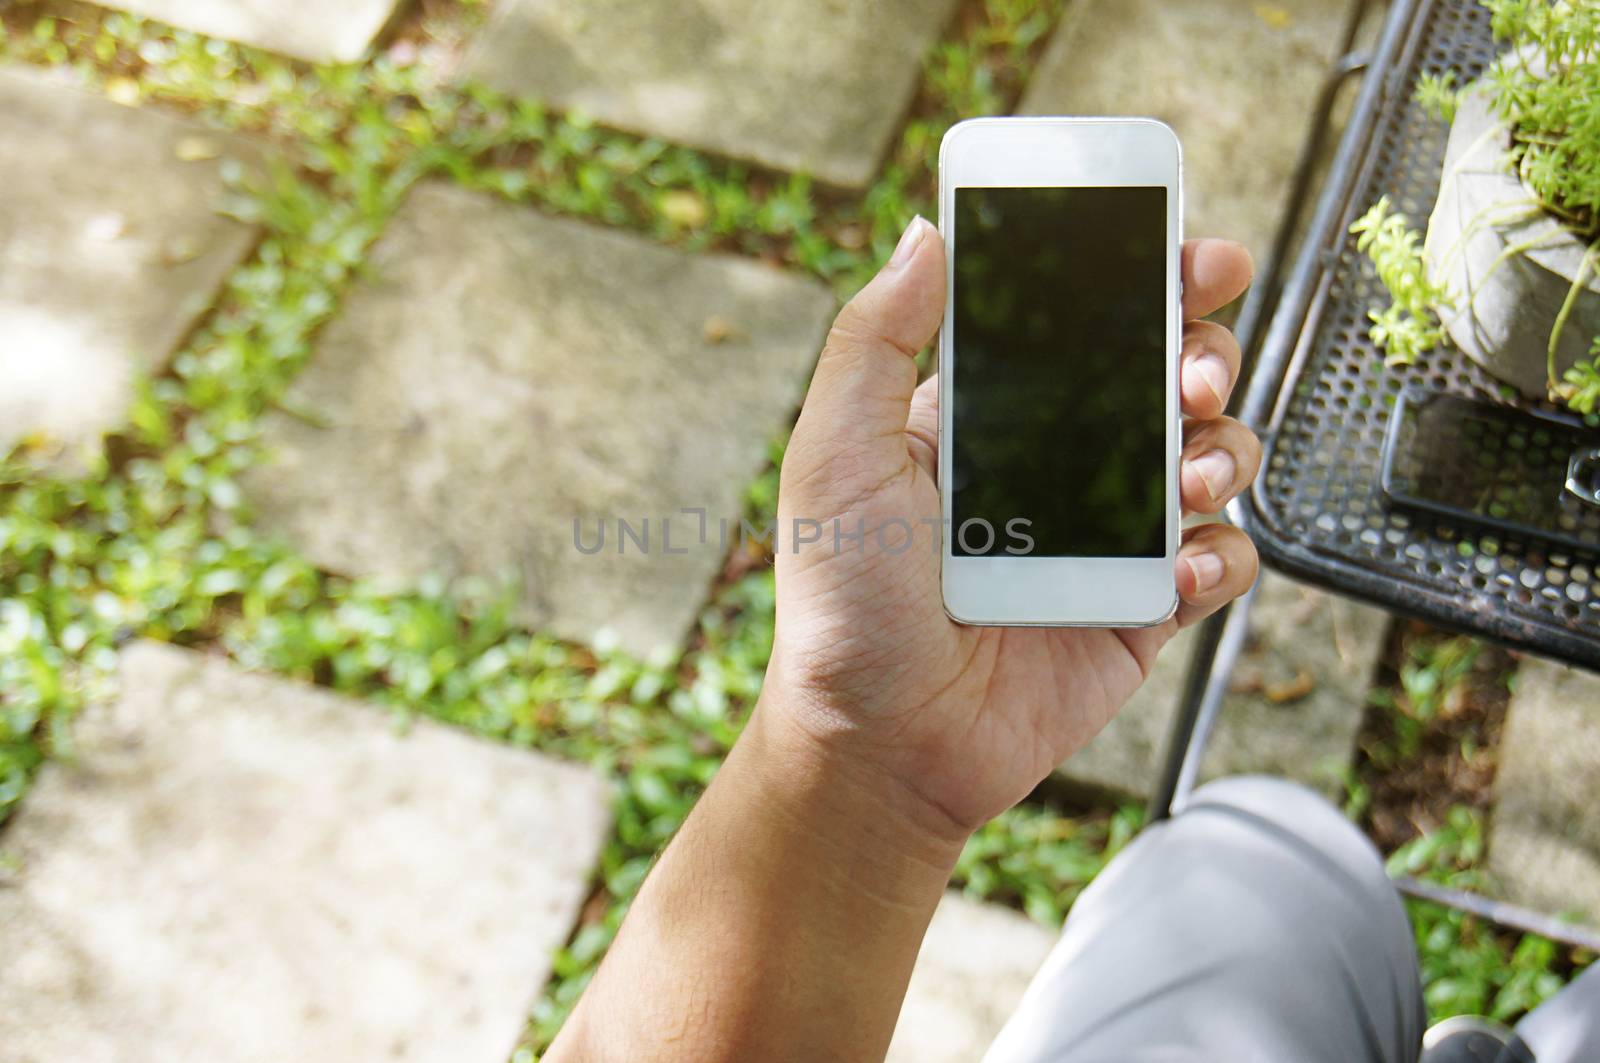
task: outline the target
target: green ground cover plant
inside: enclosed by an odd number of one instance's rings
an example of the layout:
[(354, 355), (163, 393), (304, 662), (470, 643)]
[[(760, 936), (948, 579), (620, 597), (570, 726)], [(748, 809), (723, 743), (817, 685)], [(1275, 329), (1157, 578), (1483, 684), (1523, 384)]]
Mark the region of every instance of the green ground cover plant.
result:
[[(1396, 629), (1389, 663), (1369, 697), (1370, 710), (1358, 740), (1361, 756), (1347, 783), (1347, 811), (1388, 855), (1388, 872), (1494, 896), (1497, 889), (1486, 868), (1486, 818), (1492, 805), (1495, 751), (1515, 676), (1508, 653), (1465, 636), (1451, 635), (1414, 623)], [(1514, 934), (1457, 910), (1408, 899), (1429, 1010), (1435, 1018), (1456, 1014), (1487, 1015), (1509, 1023), (1559, 990), (1576, 970), (1594, 961), (1591, 952), (1563, 947), (1544, 937)]]
[[(1472, 915), (1417, 900), (1408, 901), (1429, 1011), (1435, 1017), (1459, 1014), (1483, 1015), (1509, 1024), (1559, 991), (1578, 965), (1593, 962), (1594, 957), (1585, 953), (1567, 954), (1550, 940), (1536, 935), (1510, 935)], [(1409, 843), (1389, 857), (1390, 874), (1407, 874), (1450, 887), (1484, 892), (1493, 886), (1481, 868), (1485, 850), (1482, 815), (1465, 808), (1455, 808), (1440, 828)]]
[(1394, 744), (1375, 754), (1393, 764), (1416, 756), (1426, 726), (1435, 719), (1452, 696), (1458, 693), (1482, 651), (1482, 644), (1464, 635), (1435, 641), (1417, 640), (1408, 649), (1407, 657), (1399, 667), (1399, 690), (1380, 688), (1370, 694), (1371, 703), (1392, 713)]
[[(436, 176), (548, 210), (636, 230), (681, 247), (731, 250), (810, 271), (849, 293), (885, 259), (911, 213), (932, 214), (937, 141), (955, 119), (1008, 110), (1064, 0), (970, 0), (926, 65), (924, 86), (877, 183), (861, 197), (595, 124), (584, 116), (444, 81), (413, 40), (448, 46), (482, 21), (483, 0), (429, 0), (392, 46), (360, 63), (316, 67), (66, 0), (12, 4), (0, 12), (0, 61), (56, 67), (116, 99), (178, 109), (270, 142), (281, 160), (267, 182), (238, 186), (229, 210), (262, 226), (263, 240), (164, 372), (142, 383), (127, 424), (80, 473), (41, 472), (27, 449), (0, 459), (0, 821), (23, 800), (31, 777), (46, 757), (70, 755), (73, 716), (114, 687), (116, 648), (130, 638), (151, 638), (223, 652), (242, 664), (317, 683), (392, 707), (398, 722), (419, 712), (500, 740), (595, 764), (614, 781), (616, 825), (578, 931), (561, 953), (516, 1059), (531, 1060), (547, 1045), (598, 963), (647, 869), (722, 761), (759, 689), (772, 639), (773, 582), (767, 565), (730, 566), (682, 655), (638, 661), (604, 647), (584, 648), (521, 629), (509, 619), (509, 587), (429, 581), (403, 590), (328, 574), (253, 529), (236, 478), (259, 458), (258, 419), (277, 404), (404, 194), (419, 179)], [(955, 883), (972, 895), (1014, 903), (1045, 924), (1058, 923), (1075, 896), (1141, 823), (1135, 808), (1080, 817), (1028, 802), (983, 828), (962, 854)], [(751, 484), (746, 504), (759, 527), (775, 511), (777, 442), (772, 467)]]

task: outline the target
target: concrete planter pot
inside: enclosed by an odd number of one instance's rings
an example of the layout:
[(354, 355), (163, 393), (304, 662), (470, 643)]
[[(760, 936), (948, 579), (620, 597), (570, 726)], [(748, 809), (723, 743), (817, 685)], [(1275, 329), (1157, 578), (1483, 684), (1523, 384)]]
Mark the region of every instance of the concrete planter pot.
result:
[[(1533, 194), (1510, 167), (1507, 152), (1510, 134), (1491, 111), (1488, 87), (1480, 82), (1463, 92), (1449, 136), (1440, 192), (1429, 224), (1425, 252), (1431, 278), (1455, 296), (1455, 309), (1440, 308), (1440, 316), (1454, 344), (1490, 373), (1532, 399), (1546, 398), (1549, 390), (1548, 345), (1554, 323), (1583, 265), (1588, 246), (1535, 204)], [(1600, 328), (1600, 279), (1590, 267), (1561, 334), (1555, 357), (1555, 379), (1586, 355)]]

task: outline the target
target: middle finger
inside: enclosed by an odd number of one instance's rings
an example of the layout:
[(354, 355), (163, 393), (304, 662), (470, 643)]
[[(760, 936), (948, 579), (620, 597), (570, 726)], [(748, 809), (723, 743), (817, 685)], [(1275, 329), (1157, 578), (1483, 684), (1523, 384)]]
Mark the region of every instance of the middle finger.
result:
[(1240, 347), (1232, 332), (1219, 324), (1207, 321), (1191, 321), (1184, 326), (1180, 381), (1183, 412), (1185, 416), (1202, 419), (1216, 418), (1223, 413), (1239, 373), (1241, 360)]

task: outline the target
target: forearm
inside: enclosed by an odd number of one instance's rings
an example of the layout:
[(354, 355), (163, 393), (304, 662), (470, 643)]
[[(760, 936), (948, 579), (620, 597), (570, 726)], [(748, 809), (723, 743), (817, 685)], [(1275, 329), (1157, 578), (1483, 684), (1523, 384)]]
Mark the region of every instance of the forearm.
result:
[(884, 779), (827, 758), (798, 737), (772, 705), (764, 703), (680, 833), (647, 879), (601, 969), (546, 1059), (556, 1063), (577, 1060), (880, 1060), (887, 1047), (922, 936), (960, 850), (961, 836), (915, 808)]

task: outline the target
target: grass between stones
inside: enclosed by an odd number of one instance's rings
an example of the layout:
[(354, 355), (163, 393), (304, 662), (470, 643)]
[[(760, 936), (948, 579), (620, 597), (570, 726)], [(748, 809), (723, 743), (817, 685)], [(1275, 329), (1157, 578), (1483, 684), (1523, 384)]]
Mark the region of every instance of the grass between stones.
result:
[[(615, 781), (617, 822), (590, 902), (535, 1012), (517, 1059), (532, 1059), (549, 1042), (603, 954), (649, 865), (715, 771), (758, 692), (771, 644), (773, 581), (765, 558), (733, 557), (684, 654), (639, 662), (603, 647), (587, 649), (519, 629), (509, 618), (510, 589), (484, 585), (388, 587), (319, 572), (290, 550), (253, 532), (235, 478), (258, 458), (258, 418), (276, 404), (408, 187), (434, 175), (544, 209), (638, 230), (679, 247), (736, 251), (816, 274), (847, 294), (877, 268), (913, 212), (932, 215), (937, 141), (957, 118), (1009, 111), (1065, 0), (968, 0), (926, 65), (923, 85), (876, 184), (860, 197), (600, 125), (446, 78), (454, 57), (484, 15), (484, 0), (421, 0), (366, 63), (314, 67), (84, 4), (23, 2), (0, 11), (0, 61), (62, 67), (113, 99), (181, 109), (272, 142), (284, 160), (267, 183), (237, 189), (230, 211), (263, 227), (263, 240), (164, 373), (140, 384), (127, 425), (80, 476), (40, 475), (19, 453), (0, 461), (0, 819), (16, 806), (41, 761), (71, 748), (71, 718), (113, 684), (116, 646), (135, 635), (212, 649), (242, 662), (601, 767)], [(1043, 923), (1057, 923), (1079, 891), (1139, 825), (1137, 810), (1073, 817), (1036, 803), (1020, 806), (981, 830), (961, 858), (955, 881), (971, 894), (1019, 905)], [(1477, 935), (1486, 944), (1468, 957), (1509, 1003), (1534, 999), (1561, 977), (1537, 941), (1509, 942)], [(1437, 982), (1453, 971), (1473, 928), (1424, 905), (1418, 937)], [(1467, 873), (1478, 853), (1457, 829), (1421, 860), (1442, 875)], [(746, 504), (758, 521), (775, 509), (778, 441), (771, 468), (751, 485)], [(1471, 1007), (1471, 994), (1452, 994), (1440, 1007)]]
[(1389, 853), (1446, 823), (1455, 809), (1486, 815), (1492, 805), (1496, 754), (1510, 697), (1510, 683), (1517, 663), (1508, 651), (1462, 636), (1450, 636), (1412, 620), (1395, 623), (1358, 738), (1358, 754), (1348, 809), (1382, 850)]
[[(1390, 870), (1492, 895), (1495, 891), (1484, 867), (1486, 818), (1492, 806), (1496, 754), (1508, 704), (1515, 660), (1510, 653), (1467, 637), (1447, 634), (1413, 621), (1396, 622), (1358, 738), (1358, 757), (1347, 784), (1347, 810), (1388, 857)], [(1468, 914), (1408, 899), (1430, 1009), (1435, 1015), (1476, 1014), (1511, 1021), (1552, 994), (1595, 956), (1536, 936), (1511, 934)]]

